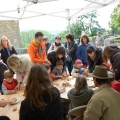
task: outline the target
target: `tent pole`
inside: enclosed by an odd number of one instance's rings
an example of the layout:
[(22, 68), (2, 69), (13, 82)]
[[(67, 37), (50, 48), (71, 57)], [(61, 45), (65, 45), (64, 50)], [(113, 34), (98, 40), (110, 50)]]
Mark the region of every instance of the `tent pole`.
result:
[(67, 14), (68, 26), (69, 33), (71, 33), (70, 26), (70, 21), (71, 19), (70, 14), (70, 10), (68, 9), (66, 9)]
[(71, 33), (70, 24), (70, 18), (68, 18), (68, 27), (69, 33)]

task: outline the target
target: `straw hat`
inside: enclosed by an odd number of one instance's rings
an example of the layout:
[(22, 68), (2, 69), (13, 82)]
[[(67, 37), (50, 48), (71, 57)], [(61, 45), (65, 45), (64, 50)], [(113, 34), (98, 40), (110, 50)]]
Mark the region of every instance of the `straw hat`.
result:
[(102, 79), (106, 79), (113, 78), (113, 76), (109, 74), (108, 73), (106, 67), (102, 65), (99, 65), (98, 67), (97, 65), (92, 73), (88, 73), (88, 75), (96, 78)]

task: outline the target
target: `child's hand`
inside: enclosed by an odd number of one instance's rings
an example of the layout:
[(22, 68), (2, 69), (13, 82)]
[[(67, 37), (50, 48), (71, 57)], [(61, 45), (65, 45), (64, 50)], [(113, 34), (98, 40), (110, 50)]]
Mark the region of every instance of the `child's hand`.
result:
[(88, 75), (89, 70), (87, 69), (82, 73), (84, 75)]
[(24, 90), (25, 87), (23, 83), (21, 83), (20, 86), (20, 90)]
[(16, 93), (17, 90), (10, 90), (11, 95), (12, 94)]
[(58, 78), (62, 78), (64, 76), (57, 75), (59, 76), (55, 76)]
[(14, 89), (15, 90), (20, 90), (20, 81)]
[(68, 75), (66, 71), (64, 71), (62, 75), (64, 76), (62, 77), (67, 77)]

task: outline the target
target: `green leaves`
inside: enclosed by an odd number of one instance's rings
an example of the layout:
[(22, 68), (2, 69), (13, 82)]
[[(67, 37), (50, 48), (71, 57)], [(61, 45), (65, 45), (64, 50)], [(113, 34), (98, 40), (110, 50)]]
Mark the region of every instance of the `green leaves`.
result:
[(112, 29), (119, 30), (120, 30), (120, 2), (115, 9), (114, 7), (114, 9), (111, 15), (111, 22), (110, 20), (109, 25)]
[(46, 31), (42, 30), (30, 30), (28, 31), (23, 31), (20, 33), (20, 37), (21, 47), (23, 48), (27, 48), (30, 42), (34, 39), (35, 33), (39, 31), (43, 33), (44, 35), (48, 37), (49, 42), (53, 42), (54, 37), (53, 39), (52, 37), (54, 36), (52, 34)]
[[(75, 22), (72, 23), (70, 27), (71, 31), (71, 34), (73, 34), (75, 38), (76, 39), (77, 39), (81, 36), (81, 32), (83, 31), (90, 36), (96, 36), (97, 31), (101, 31), (99, 32), (104, 33), (105, 31), (105, 29), (101, 27), (97, 19), (97, 18), (99, 15), (97, 11), (93, 11), (89, 13), (87, 13), (78, 17)], [(67, 25), (66, 30), (59, 34), (61, 37), (65, 39), (65, 36), (68, 32), (68, 27)]]

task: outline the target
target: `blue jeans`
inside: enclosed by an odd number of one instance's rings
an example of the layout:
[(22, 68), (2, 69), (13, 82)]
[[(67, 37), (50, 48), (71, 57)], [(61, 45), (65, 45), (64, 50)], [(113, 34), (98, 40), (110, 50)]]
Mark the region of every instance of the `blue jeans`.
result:
[(68, 69), (69, 74), (71, 75), (71, 74), (73, 67), (73, 62), (71, 60), (70, 62), (66, 61), (66, 65)]

